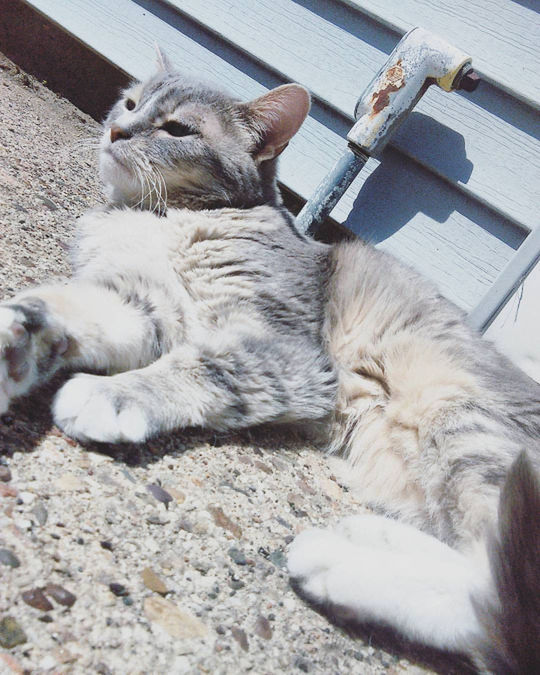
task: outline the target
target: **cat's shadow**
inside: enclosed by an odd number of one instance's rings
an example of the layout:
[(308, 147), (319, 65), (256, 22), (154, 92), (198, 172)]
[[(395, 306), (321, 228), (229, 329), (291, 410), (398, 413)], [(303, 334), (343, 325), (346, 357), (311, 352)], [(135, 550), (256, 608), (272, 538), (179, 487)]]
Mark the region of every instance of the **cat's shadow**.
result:
[(350, 611), (344, 608), (329, 604), (321, 604), (315, 602), (301, 590), (298, 584), (293, 579), (290, 584), (296, 594), (314, 610), (342, 630), (350, 637), (377, 650), (381, 650), (397, 659), (406, 659), (415, 665), (423, 667), (441, 675), (472, 675), (478, 671), (467, 657), (419, 645), (407, 640), (390, 628), (383, 627), (359, 622), (350, 618)]
[(306, 441), (297, 429), (291, 427), (268, 425), (242, 430), (221, 433), (197, 428), (190, 428), (159, 435), (142, 444), (120, 443), (77, 442), (66, 436), (55, 426), (52, 414), (52, 406), (55, 394), (72, 375), (68, 373), (56, 377), (48, 384), (34, 391), (30, 395), (14, 401), (8, 412), (0, 417), (0, 456), (10, 457), (16, 452), (34, 452), (43, 440), (50, 436), (61, 437), (66, 444), (74, 447), (79, 446), (85, 450), (109, 456), (119, 463), (134, 466), (146, 467), (160, 460), (165, 456), (177, 456), (198, 448), (202, 445), (217, 447), (228, 444), (249, 448), (257, 454), (262, 451), (278, 455), (288, 448), (298, 447), (299, 440)]

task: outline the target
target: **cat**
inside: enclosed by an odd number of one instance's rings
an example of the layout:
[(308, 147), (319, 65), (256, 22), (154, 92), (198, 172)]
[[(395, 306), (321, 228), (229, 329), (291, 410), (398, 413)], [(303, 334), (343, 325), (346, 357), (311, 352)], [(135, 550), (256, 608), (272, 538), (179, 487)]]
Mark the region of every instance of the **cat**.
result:
[(178, 72), (161, 53), (155, 75), (126, 89), (105, 120), (100, 149), (100, 172), (109, 204), (82, 217), (78, 223), (71, 282), (26, 289), (0, 305), (0, 413), (62, 368), (78, 372), (59, 389), (52, 406), (55, 423), (68, 435), (81, 441), (142, 442), (155, 434), (194, 425), (223, 431), (265, 423), (295, 423), (315, 429), (331, 452), (347, 457), (349, 481), (375, 513), (350, 517), (330, 529), (304, 530), (292, 543), (287, 564), (298, 589), (315, 602), (347, 608), (357, 619), (391, 626), (413, 641), (470, 655), (480, 669), (514, 673), (538, 671), (539, 607), (540, 490), (537, 473), (540, 457), (540, 388), (464, 324), (463, 312), (444, 299), (432, 285), (393, 257), (357, 240), (327, 246), (299, 233), (281, 200), (276, 183), (277, 159), (310, 111), (310, 96), (300, 84), (283, 85), (247, 103)]

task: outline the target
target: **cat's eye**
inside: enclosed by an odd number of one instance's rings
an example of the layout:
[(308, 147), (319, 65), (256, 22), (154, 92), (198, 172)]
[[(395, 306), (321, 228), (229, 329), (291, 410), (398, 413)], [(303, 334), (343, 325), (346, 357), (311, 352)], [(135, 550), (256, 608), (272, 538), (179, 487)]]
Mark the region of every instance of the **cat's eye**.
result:
[(125, 106), (127, 109), (128, 110), (133, 110), (136, 106), (136, 104), (134, 100), (129, 98), (125, 100)]
[(172, 136), (177, 137), (182, 137), (187, 136), (194, 135), (198, 132), (191, 127), (182, 123), (173, 120), (169, 120), (162, 125), (161, 128)]

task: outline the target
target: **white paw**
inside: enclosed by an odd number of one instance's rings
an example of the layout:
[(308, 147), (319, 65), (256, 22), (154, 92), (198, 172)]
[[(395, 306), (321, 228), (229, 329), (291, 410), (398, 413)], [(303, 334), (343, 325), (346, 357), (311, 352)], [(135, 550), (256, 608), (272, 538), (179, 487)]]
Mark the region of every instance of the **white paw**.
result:
[(68, 435), (82, 441), (91, 440), (101, 442), (142, 442), (150, 433), (144, 413), (113, 388), (111, 378), (99, 376), (80, 374), (74, 377), (61, 388), (54, 401), (53, 410), (55, 423)]
[(328, 575), (353, 556), (357, 554), (357, 548), (341, 536), (329, 530), (315, 529), (308, 529), (299, 534), (291, 544), (288, 557), (288, 570), (290, 575), (310, 597), (320, 602), (330, 599), (327, 584)]
[(6, 412), (12, 398), (25, 394), (29, 389), (34, 379), (35, 362), (30, 356), (31, 345), (29, 335), (22, 323), (23, 319), (15, 309), (5, 306), (0, 308), (0, 415)]

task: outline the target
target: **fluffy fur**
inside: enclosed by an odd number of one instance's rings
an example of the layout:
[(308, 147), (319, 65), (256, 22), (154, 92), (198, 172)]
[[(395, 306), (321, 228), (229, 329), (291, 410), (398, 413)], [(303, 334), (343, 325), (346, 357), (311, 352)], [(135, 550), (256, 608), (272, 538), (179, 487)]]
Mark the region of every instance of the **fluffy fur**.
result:
[[(126, 90), (105, 121), (99, 168), (110, 200), (109, 208), (88, 214), (79, 221), (72, 282), (29, 289), (0, 307), (0, 411), (62, 368), (80, 371), (59, 390), (54, 405), (55, 422), (74, 438), (113, 442), (142, 441), (159, 432), (195, 425), (229, 430), (266, 422), (306, 422), (323, 434), (329, 449), (349, 459), (348, 480), (377, 515), (353, 516), (332, 529), (304, 531), (292, 544), (288, 568), (302, 590), (315, 601), (346, 607), (357, 619), (391, 625), (412, 640), (473, 655), (480, 667), (515, 673), (538, 665), (534, 651), (540, 640), (537, 565), (540, 542), (537, 469), (540, 445), (540, 388), (464, 325), (462, 313), (414, 272), (386, 254), (358, 242), (326, 246), (298, 234), (291, 216), (281, 207), (275, 180), (275, 161), (310, 109), (308, 93), (296, 84), (283, 86), (249, 103), (238, 102), (222, 92), (178, 74), (161, 57), (159, 74)], [(501, 515), (497, 512), (502, 485)]]

